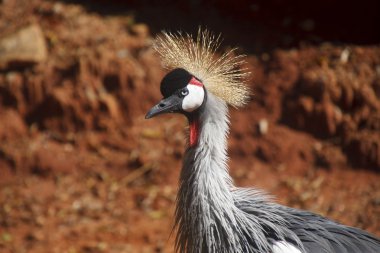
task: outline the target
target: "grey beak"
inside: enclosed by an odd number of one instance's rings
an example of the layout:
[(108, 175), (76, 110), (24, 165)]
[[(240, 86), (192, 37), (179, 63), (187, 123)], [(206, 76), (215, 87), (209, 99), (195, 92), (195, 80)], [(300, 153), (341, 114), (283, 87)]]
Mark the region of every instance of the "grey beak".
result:
[(145, 119), (149, 119), (158, 115), (166, 113), (172, 113), (181, 111), (182, 99), (181, 97), (180, 97), (176, 94), (173, 95), (167, 98), (163, 99), (156, 105), (149, 110), (145, 117)]

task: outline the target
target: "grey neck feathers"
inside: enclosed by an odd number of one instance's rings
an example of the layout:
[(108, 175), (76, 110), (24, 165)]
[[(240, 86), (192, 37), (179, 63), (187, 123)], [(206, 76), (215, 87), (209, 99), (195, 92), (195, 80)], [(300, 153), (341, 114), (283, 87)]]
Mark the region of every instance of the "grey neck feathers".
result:
[[(278, 238), (282, 238), (285, 231), (278, 231), (279, 224), (285, 224), (280, 215), (270, 213), (270, 209), (275, 207), (267, 203), (266, 196), (254, 190), (241, 189), (234, 186), (228, 171), (226, 150), (227, 146), (227, 136), (229, 129), (228, 109), (226, 103), (209, 93), (207, 103), (198, 116), (200, 133), (197, 145), (188, 148), (185, 154), (180, 179), (180, 186), (177, 201), (175, 225), (177, 229), (176, 247), (178, 252), (196, 253), (271, 252), (271, 247), (263, 227), (273, 228), (273, 232)], [(261, 206), (266, 206), (267, 210), (262, 211)]]
[[(228, 114), (226, 104), (210, 94), (205, 106), (198, 116), (199, 128), (199, 136), (197, 145), (193, 147), (188, 148), (186, 152), (180, 178), (180, 186), (176, 214), (176, 222), (178, 226), (179, 233), (177, 239), (177, 244), (179, 252), (217, 252), (216, 249), (208, 251), (208, 247), (214, 247), (208, 243), (214, 237), (226, 237), (218, 232), (216, 222), (226, 222), (224, 217), (230, 208), (225, 206), (229, 206), (233, 205), (233, 200), (231, 192), (232, 182), (227, 170), (226, 159), (227, 161), (226, 148), (226, 135), (228, 132)], [(228, 227), (228, 223), (222, 225)], [(216, 217), (221, 220), (215, 221)]]

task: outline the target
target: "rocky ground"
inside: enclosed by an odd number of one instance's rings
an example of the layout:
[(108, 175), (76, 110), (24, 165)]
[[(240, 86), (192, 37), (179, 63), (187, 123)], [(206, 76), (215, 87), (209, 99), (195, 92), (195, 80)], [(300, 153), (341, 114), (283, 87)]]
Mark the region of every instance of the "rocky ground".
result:
[[(145, 112), (160, 98), (158, 85), (165, 72), (151, 47), (153, 38), (148, 25), (136, 22), (132, 15), (107, 15), (91, 11), (78, 4), (39, 0), (26, 1), (7, 0), (0, 3), (0, 252), (173, 252), (173, 235), (170, 236), (179, 169), (186, 139), (184, 118), (170, 115), (148, 121), (144, 119)], [(231, 172), (238, 185), (262, 187), (284, 204), (313, 211), (349, 225), (360, 227), (380, 236), (380, 46), (335, 45), (323, 43), (316, 46), (301, 46), (296, 49), (278, 49), (248, 56), (246, 66), (252, 73), (252, 101), (242, 110), (231, 109), (232, 128), (229, 143)]]

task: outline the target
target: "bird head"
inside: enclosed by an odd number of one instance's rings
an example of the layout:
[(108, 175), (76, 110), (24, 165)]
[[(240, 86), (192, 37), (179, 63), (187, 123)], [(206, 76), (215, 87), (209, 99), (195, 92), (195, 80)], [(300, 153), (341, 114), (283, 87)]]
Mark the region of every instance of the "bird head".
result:
[(206, 91), (204, 86), (202, 82), (184, 69), (180, 68), (176, 68), (168, 73), (163, 79), (161, 83), (160, 89), (163, 99), (156, 105), (146, 114), (145, 118), (148, 119), (161, 114), (166, 113), (181, 113), (187, 116), (189, 116), (197, 112), (199, 108), (203, 105), (206, 100)]
[(246, 70), (240, 68), (244, 61), (244, 55), (235, 55), (235, 49), (228, 50), (219, 56), (216, 52), (220, 42), (220, 37), (200, 28), (196, 37), (179, 32), (175, 34), (164, 32), (158, 36), (153, 45), (154, 48), (161, 57), (162, 63), (167, 69), (172, 70), (162, 79), (160, 90), (164, 98), (147, 113), (146, 118), (151, 118), (157, 115), (165, 113), (181, 113), (189, 117), (202, 109), (207, 99), (207, 94), (212, 94), (228, 104), (237, 107), (244, 105), (247, 101), (249, 96), (249, 90), (246, 84), (249, 74)]

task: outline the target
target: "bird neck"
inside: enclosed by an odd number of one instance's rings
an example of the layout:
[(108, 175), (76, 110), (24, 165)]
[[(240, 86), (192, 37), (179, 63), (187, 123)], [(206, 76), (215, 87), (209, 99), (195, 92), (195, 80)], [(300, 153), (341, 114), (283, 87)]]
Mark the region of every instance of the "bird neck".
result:
[[(189, 145), (184, 156), (183, 166), (180, 177), (180, 185), (177, 198), (176, 217), (176, 227), (178, 228), (177, 243), (178, 250), (181, 252), (205, 252), (203, 251), (194, 251), (194, 249), (208, 247), (207, 236), (211, 233), (215, 233), (213, 226), (223, 223), (226, 217), (233, 219), (232, 210), (234, 207), (234, 202), (231, 190), (233, 186), (226, 162), (227, 158), (226, 150), (227, 144), (227, 135), (229, 126), (227, 106), (225, 102), (210, 94), (203, 109), (198, 112), (195, 116), (189, 119), (190, 130)], [(219, 233), (224, 233), (231, 234), (225, 231)], [(226, 229), (233, 230), (230, 227)]]
[[(228, 173), (228, 167), (226, 163), (227, 159), (227, 135), (229, 131), (229, 122), (228, 109), (226, 103), (210, 93), (206, 102), (198, 112), (189, 117), (189, 146), (186, 152), (182, 171), (198, 176), (196, 177), (190, 177), (191, 179), (198, 180), (208, 180), (209, 173), (215, 173), (213, 176), (221, 177), (219, 178), (228, 185), (232, 183), (231, 178)], [(190, 178), (188, 177), (184, 178), (184, 180)]]
[(229, 129), (228, 109), (226, 103), (209, 93), (208, 98), (202, 110), (195, 114), (194, 118), (189, 118), (190, 130), (190, 141), (184, 157), (180, 178), (180, 185), (177, 198), (175, 217), (175, 226), (178, 231), (176, 239), (176, 247), (179, 253), (233, 253), (272, 252), (272, 245), (267, 238), (268, 232), (276, 238), (285, 238), (285, 235), (299, 244), (298, 239), (283, 226), (277, 225), (286, 223), (276, 205), (269, 202), (265, 195), (253, 189), (249, 190), (235, 187), (228, 172), (227, 159), (227, 136)]

